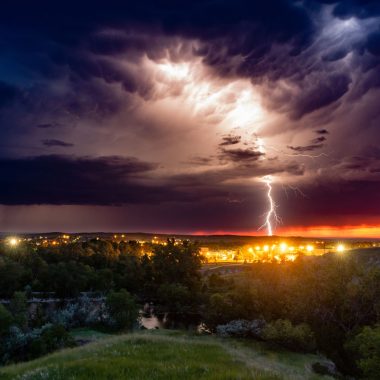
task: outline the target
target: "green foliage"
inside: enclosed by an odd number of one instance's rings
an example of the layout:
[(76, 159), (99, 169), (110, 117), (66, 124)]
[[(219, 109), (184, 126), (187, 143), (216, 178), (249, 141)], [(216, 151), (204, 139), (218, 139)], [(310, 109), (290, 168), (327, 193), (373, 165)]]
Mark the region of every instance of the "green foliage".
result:
[(202, 262), (202, 258), (199, 251), (199, 249), (194, 243), (185, 242), (181, 245), (177, 245), (173, 239), (168, 239), (167, 245), (155, 245), (152, 258), (152, 266), (153, 274), (156, 284), (160, 285), (164, 283), (174, 283), (181, 284), (192, 290), (196, 290), (199, 285), (200, 276), (199, 272)]
[(65, 329), (62, 325), (53, 325), (51, 328), (44, 330), (42, 334), (36, 339), (31, 342), (28, 351), (28, 358), (34, 358), (39, 357), (47, 354), (56, 350), (68, 347), (74, 347), (75, 345), (74, 339), (71, 336)]
[(25, 270), (24, 266), (20, 264), (13, 260), (7, 258), (3, 259), (0, 256), (0, 297), (9, 297), (16, 291), (22, 289), (23, 285), (23, 281)]
[(71, 337), (62, 326), (49, 324), (47, 324), (39, 328), (24, 331), (14, 325), (10, 327), (8, 333), (2, 337), (0, 348), (0, 364), (28, 360), (29, 360), (51, 352), (54, 350), (67, 347), (73, 347), (74, 343)]
[(169, 284), (165, 283), (160, 286), (158, 290), (157, 294), (163, 305), (168, 312), (176, 313), (187, 312), (191, 311), (192, 301), (192, 295), (189, 289), (183, 285), (179, 284)]
[(380, 325), (372, 328), (367, 326), (350, 341), (346, 345), (348, 349), (352, 350), (356, 354), (358, 367), (360, 368), (366, 378), (375, 380), (380, 378)]
[(11, 314), (1, 303), (0, 306), (0, 338), (7, 333), (13, 321), (13, 319)]
[(257, 308), (257, 291), (255, 287), (252, 283), (248, 283), (244, 281), (244, 283), (234, 285), (230, 283), (223, 288), (218, 287), (219, 291), (210, 295), (208, 307), (204, 312), (205, 321), (210, 328), (215, 329), (216, 325), (224, 324), (230, 321), (240, 319), (252, 320), (259, 317), (259, 312)]
[(28, 322), (28, 309), (27, 298), (25, 292), (21, 292), (17, 291), (19, 292), (15, 292), (11, 300), (9, 308), (13, 316), (14, 322), (16, 325), (22, 329), (26, 329)]
[(264, 328), (262, 332), (262, 336), (265, 340), (279, 344), (290, 349), (303, 351), (310, 352), (315, 350), (316, 346), (315, 342), (314, 335), (310, 328), (307, 324), (292, 325), (292, 323), (288, 320), (282, 320), (280, 319), (268, 324)]
[(110, 315), (115, 324), (115, 328), (122, 330), (127, 329), (131, 329), (136, 321), (138, 314), (138, 308), (135, 301), (133, 297), (127, 290), (123, 289), (118, 292), (111, 292), (108, 296), (106, 302)]

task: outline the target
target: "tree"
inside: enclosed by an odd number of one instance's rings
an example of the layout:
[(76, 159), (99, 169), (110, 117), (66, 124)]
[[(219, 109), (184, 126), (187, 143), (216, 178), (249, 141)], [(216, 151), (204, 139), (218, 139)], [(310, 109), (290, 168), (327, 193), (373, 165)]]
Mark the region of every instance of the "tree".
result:
[(1, 303), (0, 306), (0, 338), (7, 333), (13, 321), (13, 319), (11, 314)]
[(346, 347), (355, 353), (357, 358), (356, 362), (358, 366), (363, 373), (364, 377), (368, 379), (373, 379), (375, 380), (380, 378), (380, 326), (372, 327), (367, 326), (349, 342), (347, 343)]
[(106, 302), (107, 307), (109, 311), (111, 317), (114, 322), (117, 329), (131, 329), (136, 321), (138, 314), (138, 308), (133, 296), (125, 289), (122, 289), (118, 292), (111, 292), (108, 296)]
[(264, 327), (262, 335), (263, 338), (268, 341), (274, 342), (288, 348), (295, 350), (307, 351), (310, 352), (315, 350), (316, 346), (315, 342), (314, 335), (310, 328), (307, 324), (292, 325), (292, 323), (288, 320), (279, 320), (268, 324)]
[(15, 324), (22, 329), (26, 329), (27, 328), (28, 320), (28, 311), (27, 298), (24, 292), (15, 292), (11, 300), (10, 305), (10, 310), (13, 316)]

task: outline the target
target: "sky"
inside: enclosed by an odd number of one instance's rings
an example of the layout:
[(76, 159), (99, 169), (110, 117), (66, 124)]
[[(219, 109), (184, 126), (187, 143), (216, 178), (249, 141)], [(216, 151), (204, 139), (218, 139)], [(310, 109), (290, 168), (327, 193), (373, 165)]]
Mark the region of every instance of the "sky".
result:
[(6, 1), (2, 2), (0, 20), (0, 232), (78, 231), (138, 231), (205, 234), (216, 233), (267, 234), (265, 220), (269, 205), (267, 194), (269, 178), (279, 220), (271, 216), (274, 233), (313, 236), (339, 236), (380, 237), (380, 2), (376, 0), (265, 0), (207, 0), (71, 1)]

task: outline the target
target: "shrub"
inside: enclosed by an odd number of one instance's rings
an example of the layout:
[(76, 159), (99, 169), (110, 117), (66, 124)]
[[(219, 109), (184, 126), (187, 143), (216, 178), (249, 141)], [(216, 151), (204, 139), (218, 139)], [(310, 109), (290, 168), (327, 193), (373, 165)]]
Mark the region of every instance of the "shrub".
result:
[(336, 377), (338, 376), (338, 372), (334, 363), (330, 361), (326, 362), (316, 362), (312, 364), (312, 368), (314, 372), (323, 376), (331, 376)]
[(235, 320), (223, 325), (218, 325), (216, 329), (218, 335), (225, 337), (255, 337), (257, 338), (261, 336), (263, 329), (265, 325), (265, 321), (261, 320), (255, 320), (251, 321), (243, 320)]
[(280, 319), (268, 324), (264, 328), (262, 332), (262, 338), (268, 341), (273, 342), (293, 350), (297, 350), (311, 352), (316, 349), (316, 345), (313, 333), (310, 328), (307, 324), (292, 325), (292, 323), (288, 320), (282, 320)]
[(51, 314), (50, 319), (52, 323), (62, 325), (66, 328), (69, 328), (85, 326), (92, 326), (104, 323), (109, 320), (109, 314), (104, 301), (93, 302), (86, 296), (81, 296), (76, 303), (71, 303), (60, 309), (56, 310)]
[(11, 314), (1, 303), (0, 306), (0, 337), (7, 333), (12, 323), (13, 319)]
[(346, 348), (347, 348), (355, 353), (357, 358), (356, 362), (358, 366), (363, 373), (365, 378), (372, 379), (380, 379), (380, 326), (372, 327), (367, 326), (350, 341), (347, 343)]
[(28, 353), (28, 358), (35, 358), (46, 354), (62, 348), (71, 347), (75, 346), (74, 340), (62, 325), (53, 325), (49, 328), (45, 329), (37, 339), (31, 341), (29, 346)]
[(16, 361), (32, 359), (61, 348), (74, 346), (74, 341), (63, 326), (58, 325), (46, 324), (40, 328), (31, 330), (27, 332), (22, 331), (18, 326), (12, 326), (9, 330), (9, 334), (4, 338), (0, 349), (1, 357), (0, 363), (7, 363), (11, 361)]
[(15, 324), (24, 330), (27, 326), (28, 322), (28, 311), (27, 298), (25, 293), (23, 292), (15, 292), (11, 300), (10, 305), (9, 307), (14, 319)]
[(111, 292), (108, 296), (106, 302), (109, 312), (111, 320), (111, 324), (118, 329), (130, 329), (136, 321), (138, 314), (138, 308), (132, 295), (127, 291), (127, 290), (123, 289), (118, 292)]

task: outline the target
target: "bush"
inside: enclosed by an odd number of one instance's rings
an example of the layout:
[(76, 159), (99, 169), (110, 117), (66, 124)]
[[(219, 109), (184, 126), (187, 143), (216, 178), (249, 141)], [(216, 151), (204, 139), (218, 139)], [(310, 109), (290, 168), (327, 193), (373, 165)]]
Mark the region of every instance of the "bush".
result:
[(334, 363), (330, 361), (326, 362), (316, 362), (312, 364), (312, 368), (314, 372), (323, 376), (331, 376), (336, 377), (338, 376), (338, 372)]
[(17, 326), (11, 326), (9, 333), (3, 340), (0, 350), (1, 355), (0, 360), (1, 363), (7, 363), (11, 361), (18, 361), (32, 359), (37, 357), (65, 347), (71, 347), (74, 345), (74, 341), (63, 326), (47, 324), (38, 329), (35, 329), (25, 332)]
[(363, 330), (352, 339), (345, 347), (354, 352), (357, 358), (356, 362), (358, 366), (363, 373), (365, 378), (372, 379), (380, 379), (380, 326), (372, 327), (365, 326)]
[(1, 303), (0, 306), (0, 338), (7, 333), (12, 323), (13, 319), (11, 314)]
[(56, 310), (51, 314), (50, 319), (52, 323), (62, 325), (66, 328), (80, 327), (85, 326), (95, 326), (104, 323), (109, 320), (109, 314), (104, 301), (93, 302), (86, 296), (81, 296), (76, 303), (71, 303), (62, 308), (63, 309)]
[(123, 289), (118, 292), (111, 292), (108, 296), (106, 302), (107, 307), (110, 315), (111, 320), (110, 321), (113, 326), (118, 329), (131, 329), (136, 321), (138, 316), (138, 308), (133, 297), (127, 290)]
[(262, 332), (262, 338), (267, 341), (276, 343), (290, 349), (311, 352), (316, 349), (316, 345), (313, 333), (310, 328), (307, 324), (301, 324), (293, 326), (289, 320), (283, 320), (279, 319), (272, 323), (267, 324), (264, 328)]
[(218, 325), (216, 329), (218, 335), (225, 337), (253, 337), (258, 338), (260, 337), (265, 326), (265, 321), (261, 320), (255, 320), (251, 321), (243, 320), (234, 320), (224, 325)]
[(74, 340), (62, 325), (52, 325), (50, 328), (46, 329), (41, 333), (40, 337), (32, 341), (29, 346), (28, 353), (29, 358), (35, 358), (40, 356), (45, 355), (56, 350), (75, 346)]
[(28, 322), (28, 307), (26, 294), (23, 292), (15, 292), (11, 300), (10, 305), (9, 307), (14, 319), (14, 323), (18, 326), (23, 329), (26, 329)]

